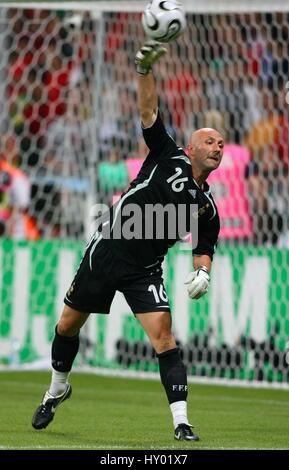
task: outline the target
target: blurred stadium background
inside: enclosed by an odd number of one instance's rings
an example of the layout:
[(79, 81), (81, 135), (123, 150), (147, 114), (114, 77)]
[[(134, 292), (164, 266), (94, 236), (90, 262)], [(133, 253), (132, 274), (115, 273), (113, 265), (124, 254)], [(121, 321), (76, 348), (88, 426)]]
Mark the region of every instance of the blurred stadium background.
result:
[[(50, 343), (61, 307), (63, 296), (70, 283), (93, 224), (91, 207), (96, 203), (112, 204), (135, 176), (146, 154), (136, 104), (135, 52), (145, 39), (139, 15), (147, 1), (81, 2), (76, 7), (66, 3), (0, 4), (0, 121), (1, 125), (0, 172), (0, 358), (1, 369), (49, 367)], [(254, 0), (194, 2), (182, 0), (187, 12), (188, 28), (178, 41), (169, 45), (169, 53), (155, 68), (162, 113), (168, 129), (180, 144), (185, 145), (192, 130), (206, 125), (222, 130), (226, 137), (225, 155), (221, 168), (209, 178), (220, 211), (222, 228), (208, 296), (197, 302), (188, 301), (183, 285), (184, 275), (191, 270), (191, 256), (186, 244), (182, 243), (169, 254), (165, 267), (167, 287), (174, 313), (174, 328), (190, 377), (211, 381), (223, 381), (287, 387), (289, 379), (289, 274), (288, 176), (289, 160), (289, 4)], [(93, 315), (82, 332), (81, 349), (77, 359), (77, 366), (141, 372), (157, 372), (157, 363), (152, 350), (124, 300), (120, 296), (115, 299), (110, 316)]]

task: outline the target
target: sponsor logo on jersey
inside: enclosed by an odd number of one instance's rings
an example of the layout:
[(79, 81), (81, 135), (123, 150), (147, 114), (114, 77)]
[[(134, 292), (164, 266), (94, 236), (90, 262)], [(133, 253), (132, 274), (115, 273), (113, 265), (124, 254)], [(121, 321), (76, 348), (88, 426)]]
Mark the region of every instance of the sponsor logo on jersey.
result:
[(194, 199), (196, 196), (197, 190), (193, 189), (194, 190), (190, 189), (188, 190), (189, 192), (192, 196)]

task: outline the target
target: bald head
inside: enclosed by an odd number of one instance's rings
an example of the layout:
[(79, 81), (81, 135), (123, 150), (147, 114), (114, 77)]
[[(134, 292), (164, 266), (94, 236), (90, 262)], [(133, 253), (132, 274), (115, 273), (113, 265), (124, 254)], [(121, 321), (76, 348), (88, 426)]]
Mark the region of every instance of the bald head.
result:
[(223, 138), (221, 134), (216, 130), (212, 128), (202, 128), (192, 133), (190, 140), (190, 144), (194, 146), (198, 146), (201, 142), (206, 140), (206, 139), (211, 137), (218, 140), (223, 141)]
[(223, 154), (224, 140), (221, 134), (216, 130), (212, 128), (202, 128), (192, 133), (190, 140), (190, 142), (187, 147), (188, 156), (191, 161), (193, 173), (200, 175), (201, 180), (205, 180), (211, 171), (215, 170), (220, 165)]

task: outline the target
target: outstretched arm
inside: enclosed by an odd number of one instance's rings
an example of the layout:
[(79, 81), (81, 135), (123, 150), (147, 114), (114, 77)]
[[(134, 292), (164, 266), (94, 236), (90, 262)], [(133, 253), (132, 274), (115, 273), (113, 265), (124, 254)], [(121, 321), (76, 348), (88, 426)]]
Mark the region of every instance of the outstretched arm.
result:
[(151, 71), (152, 66), (160, 57), (166, 53), (166, 49), (161, 44), (154, 41), (149, 41), (143, 45), (137, 53), (135, 60), (136, 69), (139, 75), (138, 80), (138, 107), (143, 127), (150, 127), (155, 121), (157, 113), (158, 98), (157, 96), (155, 80)]
[(155, 80), (151, 71), (146, 75), (139, 74), (138, 79), (138, 108), (143, 128), (150, 127), (156, 119), (158, 102)]

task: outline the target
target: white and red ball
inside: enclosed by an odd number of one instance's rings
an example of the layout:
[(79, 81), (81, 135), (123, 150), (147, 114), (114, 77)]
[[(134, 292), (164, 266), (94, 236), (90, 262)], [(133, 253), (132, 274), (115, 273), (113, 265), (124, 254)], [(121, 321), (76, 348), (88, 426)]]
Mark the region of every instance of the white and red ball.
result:
[(178, 38), (186, 28), (186, 20), (185, 13), (180, 3), (175, 0), (169, 0), (165, 1), (159, 0), (152, 0), (147, 6), (142, 16), (142, 24), (145, 32), (148, 37), (153, 40), (166, 43), (174, 40)]

